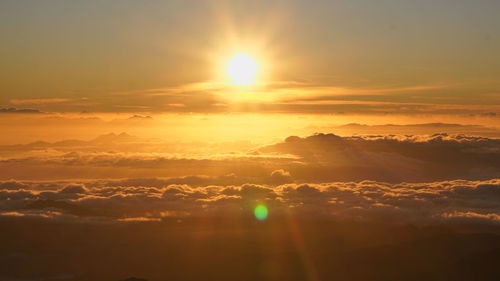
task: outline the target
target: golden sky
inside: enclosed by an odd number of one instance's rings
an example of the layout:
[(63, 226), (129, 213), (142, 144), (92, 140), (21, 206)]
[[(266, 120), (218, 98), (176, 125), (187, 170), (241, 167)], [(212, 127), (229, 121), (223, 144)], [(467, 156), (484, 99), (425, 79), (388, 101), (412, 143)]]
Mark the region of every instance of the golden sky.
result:
[[(498, 1), (483, 0), (395, 1), (307, 1), (303, 0), (287, 1), (82, 1), (74, 2), (50, 0), (46, 1), (3, 1), (0, 5), (0, 36), (7, 39), (0, 45), (0, 58), (2, 62), (0, 107), (29, 108), (49, 112), (138, 112), (161, 113), (169, 112), (220, 113), (236, 112), (269, 113), (328, 113), (377, 114), (381, 113), (426, 114), (496, 114), (499, 108), (500, 46), (500, 22), (496, 12), (500, 7)], [(230, 58), (239, 53), (251, 54), (258, 65), (257, 84), (244, 86), (228, 85), (225, 69)]]
[(500, 280), (500, 0), (42, 0), (0, 0), (0, 281), (114, 281), (215, 280), (222, 281), (275, 281)]

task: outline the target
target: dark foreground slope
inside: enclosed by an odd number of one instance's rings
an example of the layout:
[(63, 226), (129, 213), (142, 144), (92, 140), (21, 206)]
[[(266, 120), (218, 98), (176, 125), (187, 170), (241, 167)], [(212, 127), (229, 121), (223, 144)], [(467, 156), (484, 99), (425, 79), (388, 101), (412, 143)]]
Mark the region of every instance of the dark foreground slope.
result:
[(409, 225), (390, 226), (381, 224), (359, 223), (286, 217), (270, 219), (264, 222), (258, 222), (248, 216), (236, 219), (211, 219), (165, 220), (161, 222), (109, 223), (82, 223), (48, 222), (38, 219), (21, 219), (3, 218), (0, 223), (0, 280), (14, 280), (116, 281), (138, 276), (150, 281), (183, 280), (391, 280), (500, 280), (500, 236), (496, 226), (480, 227), (472, 225), (434, 226), (420, 227)]

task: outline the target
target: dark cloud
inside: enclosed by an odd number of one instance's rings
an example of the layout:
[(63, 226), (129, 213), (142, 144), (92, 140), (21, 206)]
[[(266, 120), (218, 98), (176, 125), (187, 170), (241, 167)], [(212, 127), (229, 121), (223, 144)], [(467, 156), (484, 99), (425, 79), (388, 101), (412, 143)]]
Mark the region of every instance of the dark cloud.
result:
[(39, 110), (35, 109), (26, 109), (8, 108), (0, 108), (0, 114), (4, 113), (5, 114), (11, 113), (12, 114), (18, 113), (19, 114), (37, 114), (44, 113)]
[(150, 116), (139, 115), (135, 114), (137, 115), (134, 115), (128, 118), (128, 120), (151, 120), (154, 118)]
[(258, 152), (266, 154), (274, 153), (284, 155), (294, 155), (300, 158), (299, 163), (286, 167), (295, 177), (315, 181), (366, 179), (371, 179), (395, 182), (406, 181), (420, 181), (463, 178), (472, 179), (483, 179), (500, 177), (500, 140), (462, 135), (451, 135), (443, 133), (431, 135), (373, 135), (346, 137), (342, 137), (332, 134), (317, 134), (304, 138), (293, 136), (288, 138), (283, 142), (260, 148)]
[(11, 189), (13, 190), (17, 189), (21, 189), (28, 188), (29, 185), (25, 184), (21, 182), (15, 181), (7, 181), (5, 182), (1, 182), (0, 185), (0, 189)]
[(447, 123), (434, 123), (412, 124), (401, 125), (397, 124), (370, 125), (355, 123), (345, 124), (345, 125), (325, 127), (316, 127), (312, 126), (309, 128), (319, 131), (331, 130), (341, 135), (355, 135), (360, 134), (379, 135), (381, 134), (386, 135), (390, 134), (403, 135), (413, 135), (436, 134), (444, 133), (451, 134), (461, 134), (496, 138), (500, 137), (500, 131), (496, 128), (477, 125), (470, 125)]

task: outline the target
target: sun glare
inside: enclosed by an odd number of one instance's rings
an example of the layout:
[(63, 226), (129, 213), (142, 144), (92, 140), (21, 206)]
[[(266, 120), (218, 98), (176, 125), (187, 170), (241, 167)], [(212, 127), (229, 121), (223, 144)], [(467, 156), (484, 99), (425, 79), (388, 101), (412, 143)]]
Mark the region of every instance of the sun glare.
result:
[(257, 63), (255, 59), (251, 56), (247, 54), (241, 53), (233, 56), (230, 60), (227, 66), (227, 74), (232, 81), (233, 84), (240, 85), (247, 85), (254, 84), (257, 74), (259, 68)]

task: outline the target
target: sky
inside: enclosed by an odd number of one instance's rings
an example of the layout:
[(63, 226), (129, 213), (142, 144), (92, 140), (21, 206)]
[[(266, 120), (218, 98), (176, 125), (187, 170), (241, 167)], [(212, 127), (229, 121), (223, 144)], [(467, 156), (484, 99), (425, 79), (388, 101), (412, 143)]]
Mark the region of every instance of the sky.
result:
[[(500, 57), (497, 51), (500, 46), (500, 21), (496, 14), (500, 4), (495, 0), (381, 1), (174, 1), (80, 1), (76, 3), (65, 1), (21, 1), (0, 1), (0, 37), (7, 38), (0, 47), (2, 70), (0, 105), (6, 108), (32, 108), (48, 112), (78, 112), (229, 113), (233, 112), (330, 114), (335, 113), (372, 114), (395, 112), (410, 114), (496, 114), (500, 105), (499, 96)], [(261, 68), (261, 83), (252, 87), (231, 87), (221, 83), (221, 67), (234, 52), (248, 52), (255, 56)]]
[(379, 280), (500, 280), (500, 73), (500, 0), (321, 0), (231, 1), (43, 0), (0, 0), (0, 221), (0, 281), (69, 281), (260, 280), (264, 281)]

